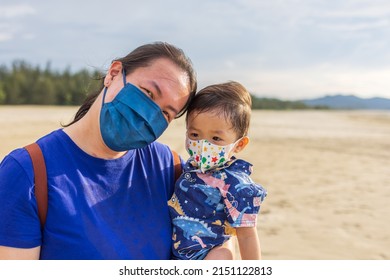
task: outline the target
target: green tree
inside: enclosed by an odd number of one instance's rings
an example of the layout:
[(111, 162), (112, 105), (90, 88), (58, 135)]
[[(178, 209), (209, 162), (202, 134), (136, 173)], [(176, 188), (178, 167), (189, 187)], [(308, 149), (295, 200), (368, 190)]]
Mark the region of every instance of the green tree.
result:
[(42, 71), (39, 66), (33, 67), (25, 61), (13, 61), (10, 69), (5, 66), (0, 66), (0, 81), (1, 89), (0, 104), (38, 104), (73, 105), (77, 105), (81, 104), (90, 92), (95, 92), (101, 88), (101, 81), (95, 78), (103, 75), (98, 71), (90, 71), (83, 69), (73, 74), (68, 67), (63, 71), (56, 72), (51, 67), (51, 63), (47, 62), (45, 69)]
[(5, 92), (3, 88), (3, 84), (0, 80), (0, 104), (5, 104), (6, 96)]

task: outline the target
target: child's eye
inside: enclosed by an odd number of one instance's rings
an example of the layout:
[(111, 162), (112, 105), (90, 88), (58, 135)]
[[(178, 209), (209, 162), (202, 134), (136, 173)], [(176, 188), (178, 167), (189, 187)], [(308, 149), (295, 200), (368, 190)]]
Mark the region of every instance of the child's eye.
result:
[(199, 135), (197, 134), (199, 133), (190, 133), (188, 134), (191, 139), (197, 139)]
[(219, 137), (215, 136), (212, 138), (214, 141), (221, 141), (223, 140)]

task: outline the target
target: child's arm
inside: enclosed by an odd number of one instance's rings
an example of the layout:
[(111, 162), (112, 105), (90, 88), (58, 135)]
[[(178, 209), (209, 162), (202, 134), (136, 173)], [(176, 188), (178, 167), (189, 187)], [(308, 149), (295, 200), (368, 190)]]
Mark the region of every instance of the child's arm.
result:
[(261, 253), (260, 242), (258, 236), (256, 227), (237, 227), (236, 230), (237, 237), (241, 256), (242, 260), (260, 260), (261, 258)]

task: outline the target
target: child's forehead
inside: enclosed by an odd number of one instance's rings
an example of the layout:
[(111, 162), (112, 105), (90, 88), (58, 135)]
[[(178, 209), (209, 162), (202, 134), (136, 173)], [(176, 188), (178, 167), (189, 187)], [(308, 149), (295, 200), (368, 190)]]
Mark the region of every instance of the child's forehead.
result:
[(233, 125), (227, 114), (220, 111), (213, 110), (211, 111), (194, 111), (190, 113), (187, 119), (187, 128), (193, 128), (195, 129), (207, 127), (211, 128), (215, 130), (234, 130)]
[(193, 122), (193, 121), (205, 118), (209, 118), (216, 122), (216, 121), (221, 122), (225, 122), (230, 123), (229, 117), (223, 111), (215, 109), (209, 109), (205, 110), (195, 110), (190, 113), (189, 112), (187, 123), (189, 122)]

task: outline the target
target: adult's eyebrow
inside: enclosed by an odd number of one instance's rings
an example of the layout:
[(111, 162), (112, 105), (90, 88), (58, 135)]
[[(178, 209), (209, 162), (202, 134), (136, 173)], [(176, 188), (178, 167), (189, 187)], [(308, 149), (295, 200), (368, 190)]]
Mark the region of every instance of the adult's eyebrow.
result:
[[(159, 98), (163, 98), (163, 95), (161, 90), (158, 84), (154, 81), (152, 81), (152, 86), (154, 87)], [(175, 116), (177, 115), (179, 111), (171, 105), (168, 105), (167, 108), (173, 112), (174, 112)]]

